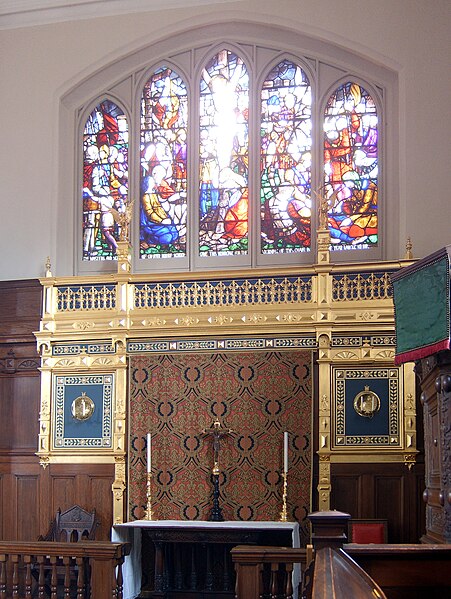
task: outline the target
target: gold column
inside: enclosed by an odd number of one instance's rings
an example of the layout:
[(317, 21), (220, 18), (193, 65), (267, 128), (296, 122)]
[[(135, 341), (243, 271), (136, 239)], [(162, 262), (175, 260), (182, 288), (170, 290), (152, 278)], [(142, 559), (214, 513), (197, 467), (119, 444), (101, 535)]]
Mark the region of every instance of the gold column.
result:
[(319, 510), (330, 510), (330, 504), (331, 482), (330, 476), (331, 428), (331, 405), (330, 396), (331, 392), (330, 355), (330, 344), (331, 332), (320, 334), (318, 341), (319, 386), (318, 391), (319, 404), (318, 409), (318, 430), (319, 438), (318, 442), (319, 468), (319, 481), (318, 485), (319, 505)]

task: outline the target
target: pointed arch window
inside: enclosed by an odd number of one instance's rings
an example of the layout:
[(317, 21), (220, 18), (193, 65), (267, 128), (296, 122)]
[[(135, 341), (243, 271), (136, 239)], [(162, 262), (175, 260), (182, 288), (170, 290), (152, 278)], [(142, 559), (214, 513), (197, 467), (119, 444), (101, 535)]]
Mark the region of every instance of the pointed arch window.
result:
[(144, 86), (141, 101), (141, 133), (140, 148), (141, 168), (140, 217), (140, 258), (146, 259), (172, 257), (185, 257), (187, 252), (187, 148), (188, 100), (186, 84), (177, 72), (166, 66), (155, 71)]
[(351, 81), (345, 83), (336, 89), (327, 102), (324, 119), (324, 183), (327, 197), (330, 201), (329, 224), (333, 247), (340, 249), (365, 249), (376, 246), (378, 241), (378, 114), (374, 99), (360, 84)]
[(352, 74), (343, 75), (349, 65), (323, 61), (321, 57), (298, 55), (295, 44), (281, 46), (235, 41), (189, 47), (182, 45), (170, 51), (163, 45), (154, 66), (129, 70), (122, 80), (111, 76), (117, 83), (101, 91), (94, 109), (90, 98), (83, 107), (77, 104), (77, 113), (87, 115), (79, 124), (79, 134), (83, 136), (82, 167), (78, 171), (77, 187), (83, 189), (82, 217), (77, 222), (79, 272), (112, 271), (121, 229), (113, 217), (114, 210), (123, 211), (134, 199), (131, 233), (133, 268), (136, 272), (282, 267), (312, 263), (316, 252), (317, 232), (323, 213), (320, 199), (329, 199), (328, 221), (332, 250), (360, 250), (335, 252), (334, 261), (381, 259), (393, 237), (394, 226), (385, 219), (387, 188), (393, 196), (397, 181), (392, 170), (384, 169), (383, 182), (380, 175), (382, 134), (386, 150), (388, 130), (380, 124), (396, 120), (392, 73), (379, 81), (380, 69), (360, 74), (358, 61)]
[(83, 224), (82, 234), (83, 261), (99, 261), (110, 260), (115, 257), (120, 230), (113, 216), (113, 210), (124, 211), (128, 201), (128, 121), (122, 108), (110, 100), (104, 100), (93, 109), (86, 121), (83, 133), (83, 175), (82, 202)]
[(300, 252), (308, 251), (311, 246), (311, 194), (312, 130), (311, 114), (312, 110), (311, 86), (306, 73), (292, 61), (284, 60), (272, 69), (263, 84), (261, 95), (261, 139), (260, 184), (261, 212), (260, 230), (261, 254), (268, 254)]
[(225, 49), (219, 52), (210, 60), (202, 71), (200, 84), (199, 133), (199, 239), (198, 252), (200, 256), (226, 256), (247, 254), (249, 248), (248, 205), (249, 201), (248, 188), (249, 155), (248, 126), (249, 104), (249, 76), (244, 62), (237, 54)]

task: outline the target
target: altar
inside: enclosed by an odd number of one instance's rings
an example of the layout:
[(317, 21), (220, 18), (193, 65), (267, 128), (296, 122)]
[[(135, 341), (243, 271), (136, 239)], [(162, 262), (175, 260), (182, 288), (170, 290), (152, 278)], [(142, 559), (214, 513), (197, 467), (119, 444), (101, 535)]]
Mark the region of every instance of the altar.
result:
[[(223, 521), (137, 520), (113, 526), (112, 541), (130, 542), (132, 546), (130, 555), (126, 558), (123, 570), (124, 576), (124, 599), (133, 599), (137, 596), (174, 598), (191, 596), (233, 598), (234, 594), (234, 572), (229, 550), (236, 545), (248, 544), (274, 546), (300, 547), (299, 526), (298, 522), (254, 521)], [(299, 569), (294, 571), (292, 585), (296, 588), (300, 581)], [(153, 558), (153, 563), (145, 563), (144, 555)]]

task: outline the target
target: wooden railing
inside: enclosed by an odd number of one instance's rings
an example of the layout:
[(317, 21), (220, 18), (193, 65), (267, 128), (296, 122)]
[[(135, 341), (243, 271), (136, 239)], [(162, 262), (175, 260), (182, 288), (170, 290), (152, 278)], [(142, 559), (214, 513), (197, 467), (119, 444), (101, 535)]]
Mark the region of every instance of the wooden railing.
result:
[(343, 549), (324, 547), (315, 550), (313, 563), (304, 549), (240, 546), (231, 550), (236, 572), (236, 599), (292, 599), (295, 594), (296, 580), (294, 574), (297, 563), (300, 567), (300, 583), (297, 597), (304, 599), (350, 599), (373, 599), (394, 596), (398, 599), (448, 599), (451, 595), (451, 545), (397, 545), (393, 544), (381, 545), (373, 544), (369, 545), (345, 544)]
[(0, 599), (20, 599), (45, 598), (56, 599), (61, 597), (65, 599), (123, 599), (122, 565), (125, 557), (130, 551), (130, 544), (92, 541), (73, 543), (41, 542), (0, 542)]
[(305, 581), (305, 574), (309, 558), (307, 549), (296, 549), (284, 547), (262, 547), (243, 545), (234, 547), (231, 551), (232, 559), (235, 565), (236, 579), (235, 596), (239, 599), (258, 599), (264, 597), (277, 597), (289, 599), (297, 595), (297, 589), (302, 577)]

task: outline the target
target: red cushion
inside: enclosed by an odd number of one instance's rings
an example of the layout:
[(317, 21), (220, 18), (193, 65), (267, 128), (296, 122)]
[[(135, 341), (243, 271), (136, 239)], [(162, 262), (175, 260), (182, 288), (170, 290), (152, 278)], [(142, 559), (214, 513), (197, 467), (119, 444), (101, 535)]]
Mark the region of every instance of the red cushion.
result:
[(384, 543), (384, 527), (382, 523), (352, 523), (352, 533), (351, 537), (353, 543), (367, 544), (372, 543)]

